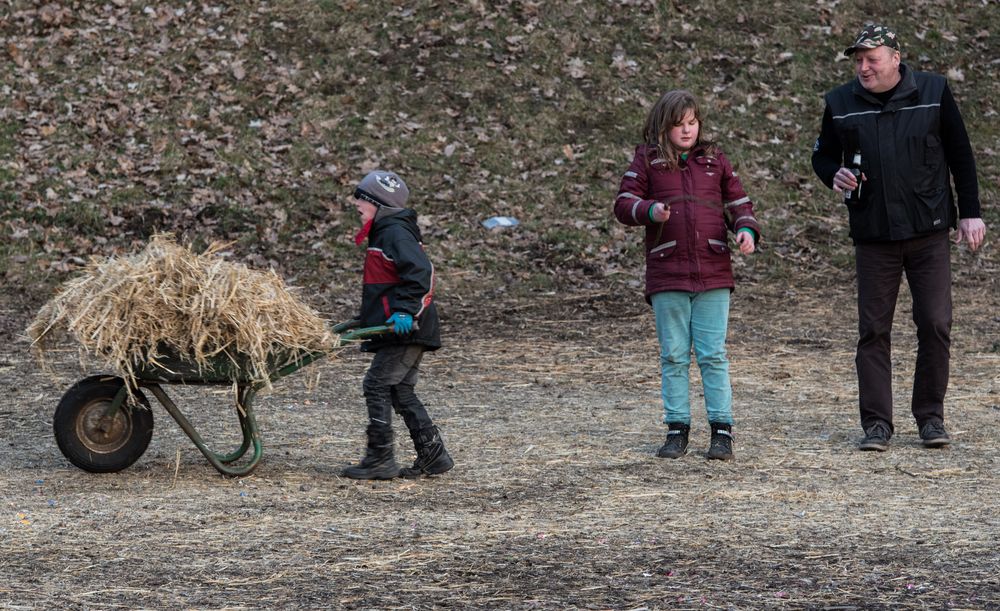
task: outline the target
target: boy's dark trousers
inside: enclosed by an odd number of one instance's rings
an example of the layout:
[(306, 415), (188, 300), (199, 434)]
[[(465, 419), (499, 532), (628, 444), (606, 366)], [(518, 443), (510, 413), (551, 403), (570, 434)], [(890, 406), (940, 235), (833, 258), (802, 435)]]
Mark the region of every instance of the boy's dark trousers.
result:
[(392, 411), (401, 415), (410, 432), (420, 431), (433, 425), (431, 418), (423, 405), (414, 393), (414, 388), (417, 382), (420, 362), (425, 348), (418, 344), (384, 346), (376, 352), (363, 381), (363, 389), (369, 416), (369, 425), (378, 428), (390, 428)]
[(943, 403), (949, 379), (950, 335), (952, 312), (950, 260), (950, 244), (947, 230), (907, 240), (856, 244), (856, 259), (858, 290), (859, 334), (856, 363), (859, 385), (859, 400), (862, 427), (866, 430), (877, 421), (883, 421), (892, 427), (892, 403), (891, 330), (901, 277), (904, 271), (912, 295), (913, 319), (917, 329), (918, 346), (912, 393), (911, 410), (919, 427), (929, 421), (943, 421)]

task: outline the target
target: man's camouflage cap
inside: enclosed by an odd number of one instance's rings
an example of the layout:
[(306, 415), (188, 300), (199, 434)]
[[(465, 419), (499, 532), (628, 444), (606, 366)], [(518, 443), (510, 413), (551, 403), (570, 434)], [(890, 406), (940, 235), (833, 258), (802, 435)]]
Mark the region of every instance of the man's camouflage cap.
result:
[(844, 55), (851, 56), (857, 49), (872, 49), (881, 46), (885, 46), (898, 51), (900, 47), (897, 35), (888, 26), (881, 24), (868, 24), (858, 35), (854, 43), (844, 51)]

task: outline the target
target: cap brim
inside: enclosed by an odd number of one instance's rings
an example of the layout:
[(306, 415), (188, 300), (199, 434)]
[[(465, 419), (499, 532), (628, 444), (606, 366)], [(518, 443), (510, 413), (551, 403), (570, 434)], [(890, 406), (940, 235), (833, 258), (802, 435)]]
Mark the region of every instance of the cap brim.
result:
[(887, 46), (881, 43), (875, 44), (868, 42), (862, 42), (847, 48), (844, 52), (844, 56), (849, 56), (856, 52), (857, 50), (862, 49), (872, 49), (877, 48), (881, 46)]
[(369, 193), (360, 188), (356, 188), (354, 193), (354, 197), (368, 202), (376, 206), (380, 207), (385, 205), (383, 202), (373, 196)]

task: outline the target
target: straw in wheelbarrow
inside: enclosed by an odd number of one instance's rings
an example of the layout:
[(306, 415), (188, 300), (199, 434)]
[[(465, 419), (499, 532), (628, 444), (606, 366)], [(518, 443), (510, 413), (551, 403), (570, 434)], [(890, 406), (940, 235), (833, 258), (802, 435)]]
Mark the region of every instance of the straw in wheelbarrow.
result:
[(44, 305), (26, 331), (40, 360), (55, 343), (54, 338), (66, 333), (78, 342), (83, 355), (94, 355), (125, 378), (135, 381), (135, 367), (158, 360), (166, 350), (189, 359), (200, 368), (209, 368), (221, 358), (230, 360), (246, 380), (267, 385), (276, 359), (291, 358), (303, 353), (332, 351), (337, 345), (337, 336), (330, 331), (326, 321), (300, 299), (274, 271), (262, 272), (225, 260), (220, 253), (226, 244), (214, 244), (200, 254), (176, 243), (172, 235), (155, 235), (145, 249), (138, 254), (91, 262), (80, 275), (68, 281), (54, 298)]

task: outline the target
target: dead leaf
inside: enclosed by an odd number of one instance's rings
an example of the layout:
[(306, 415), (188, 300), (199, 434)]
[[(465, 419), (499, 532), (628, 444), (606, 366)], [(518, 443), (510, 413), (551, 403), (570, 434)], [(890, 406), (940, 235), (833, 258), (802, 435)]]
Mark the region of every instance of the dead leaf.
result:
[(13, 62), (19, 67), (24, 68), (26, 64), (26, 61), (24, 57), (20, 48), (15, 44), (11, 42), (7, 46), (7, 50)]
[(585, 61), (578, 57), (574, 57), (567, 62), (566, 69), (571, 78), (577, 79), (581, 79), (586, 76)]
[(72, 13), (70, 9), (58, 5), (53, 3), (43, 6), (39, 11), (39, 18), (46, 26), (59, 26), (67, 23), (72, 20)]

